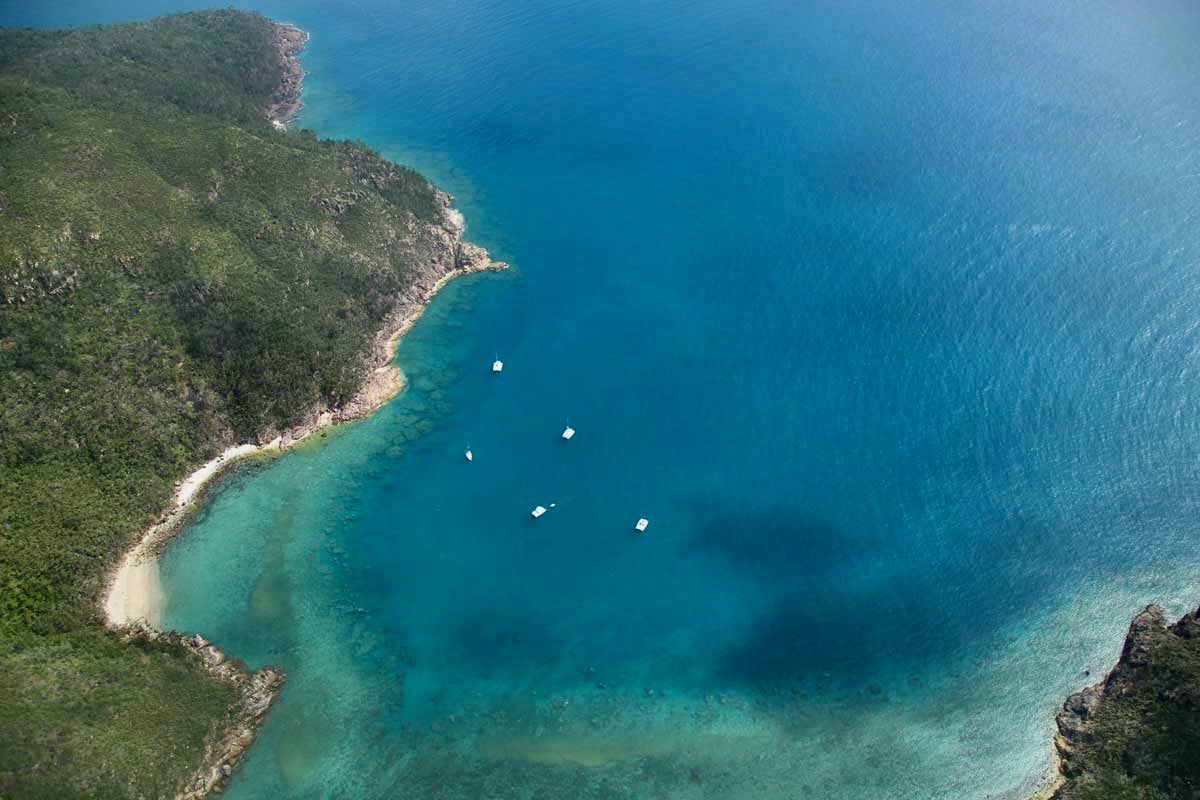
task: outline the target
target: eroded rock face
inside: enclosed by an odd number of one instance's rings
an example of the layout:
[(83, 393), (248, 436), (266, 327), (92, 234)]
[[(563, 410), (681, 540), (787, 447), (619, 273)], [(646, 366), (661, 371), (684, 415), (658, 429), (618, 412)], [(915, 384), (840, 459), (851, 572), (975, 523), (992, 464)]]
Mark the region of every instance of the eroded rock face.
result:
[(1197, 610), (1186, 615), (1168, 629), (1174, 634), (1184, 639), (1195, 639), (1200, 638), (1200, 607)]
[(1060, 770), (1069, 778), (1078, 772), (1072, 769), (1070, 757), (1077, 746), (1090, 743), (1095, 740), (1090, 727), (1090, 721), (1101, 699), (1101, 686), (1097, 683), (1069, 696), (1056, 718), (1058, 733), (1054, 740), (1061, 759)]

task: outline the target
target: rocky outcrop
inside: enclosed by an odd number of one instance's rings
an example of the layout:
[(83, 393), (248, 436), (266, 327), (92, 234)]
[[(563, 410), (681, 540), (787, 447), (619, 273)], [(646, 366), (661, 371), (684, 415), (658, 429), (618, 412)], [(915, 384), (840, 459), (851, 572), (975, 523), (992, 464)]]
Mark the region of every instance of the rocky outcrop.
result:
[(279, 54), (281, 69), (281, 81), (266, 110), (266, 116), (276, 127), (285, 128), (295, 118), (302, 106), (300, 95), (304, 73), (297, 55), (305, 46), (309, 38), (309, 34), (291, 25), (277, 23), (272, 26), (272, 45)]
[(464, 229), (462, 215), (451, 207), (452, 197), (440, 190), (436, 195), (443, 210), (443, 224), (427, 226), (420, 236), (426, 240), (416, 249), (427, 254), (426, 259), (415, 266), (411, 281), (405, 290), (396, 297), (393, 308), (372, 349), (372, 371), (359, 393), (333, 412), (333, 421), (339, 422), (364, 416), (394, 394), (402, 385), (398, 370), (391, 366), (397, 341), (415, 322), (434, 295), (453, 277), (482, 271), (504, 269), (507, 264), (492, 261), (485, 249), (461, 239)]
[(1131, 623), (1119, 660), (1104, 681), (1090, 686), (1069, 696), (1056, 718), (1058, 732), (1054, 740), (1060, 759), (1060, 770), (1069, 779), (1080, 772), (1072, 758), (1079, 748), (1095, 742), (1093, 720), (1101, 701), (1108, 696), (1119, 696), (1132, 690), (1149, 661), (1152, 639), (1163, 634), (1166, 630), (1164, 611), (1160, 606), (1151, 605), (1138, 614)]
[(278, 697), (287, 675), (280, 669), (268, 666), (250, 673), (240, 661), (228, 659), (221, 651), (199, 635), (188, 636), (175, 632), (162, 633), (139, 623), (124, 630), (126, 638), (139, 637), (176, 644), (191, 652), (211, 675), (231, 683), (239, 690), (239, 697), (207, 746), (200, 767), (183, 785), (177, 796), (180, 800), (198, 800), (220, 790), (232, 774), (241, 755), (254, 741), (267, 712)]
[[(1086, 779), (1088, 767), (1085, 755), (1093, 745), (1101, 744), (1104, 736), (1112, 737), (1112, 732), (1099, 729), (1098, 714), (1107, 703), (1135, 705), (1146, 701), (1147, 687), (1153, 687), (1154, 675), (1164, 675), (1163, 654), (1176, 645), (1185, 644), (1177, 640), (1200, 640), (1200, 609), (1185, 615), (1173, 625), (1167, 626), (1163, 608), (1152, 604), (1138, 614), (1131, 624), (1118, 662), (1103, 681), (1070, 695), (1057, 715), (1055, 743), (1059, 758), (1059, 768), (1064, 780), (1050, 800), (1066, 800), (1075, 796), (1071, 791), (1075, 779)], [(1181, 684), (1195, 683), (1194, 676), (1190, 681), (1185, 678), (1174, 689), (1158, 687), (1152, 697), (1152, 703), (1165, 705), (1180, 704), (1193, 708), (1196, 687)], [(1135, 737), (1149, 733), (1144, 730), (1132, 729), (1121, 733)]]

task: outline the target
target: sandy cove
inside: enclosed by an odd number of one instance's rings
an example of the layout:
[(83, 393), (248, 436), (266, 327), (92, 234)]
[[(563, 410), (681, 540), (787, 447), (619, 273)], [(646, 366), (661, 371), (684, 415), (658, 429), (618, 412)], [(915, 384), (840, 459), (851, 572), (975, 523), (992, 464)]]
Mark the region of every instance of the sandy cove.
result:
[[(140, 623), (155, 630), (159, 627), (162, 596), (156, 557), (157, 549), (169, 536), (189, 510), (194, 498), (223, 468), (241, 458), (268, 449), (252, 444), (243, 444), (228, 449), (196, 470), (181, 483), (172, 503), (163, 519), (146, 531), (141, 539), (124, 557), (113, 575), (104, 605), (105, 619), (111, 627), (120, 627)], [(279, 439), (267, 446), (278, 448)]]
[[(403, 373), (392, 363), (399, 340), (420, 317), (431, 298), (453, 278), (477, 272), (506, 269), (507, 263), (491, 261), (482, 249), (456, 240), (455, 266), (428, 285), (414, 284), (377, 339), (374, 352), (381, 358), (353, 399), (341, 407), (315, 411), (305, 423), (278, 434), (264, 444), (245, 443), (227, 449), (182, 480), (170, 507), (160, 521), (149, 528), (124, 557), (111, 575), (103, 605), (107, 623), (126, 638), (139, 637), (170, 640), (194, 653), (212, 674), (235, 685), (242, 696), (222, 726), (222, 734), (208, 745), (200, 766), (177, 797), (181, 800), (202, 800), (221, 788), (248, 747), (252, 744), (266, 715), (278, 696), (286, 677), (281, 669), (266, 666), (252, 673), (200, 636), (159, 631), (164, 597), (159, 577), (157, 556), (163, 544), (181, 529), (183, 523), (203, 499), (203, 490), (229, 466), (247, 458), (276, 455), (324, 427), (366, 416), (405, 388)], [(451, 220), (461, 233), (461, 215), (448, 211)]]
[(202, 496), (202, 491), (229, 466), (248, 457), (280, 453), (327, 426), (363, 417), (380, 407), (405, 387), (403, 372), (392, 363), (399, 340), (415, 324), (434, 295), (455, 277), (485, 271), (506, 269), (508, 264), (492, 261), (485, 256), (486, 263), (472, 262), (445, 274), (424, 290), (419, 302), (389, 326), (390, 333), (377, 342), (376, 349), (383, 354), (383, 362), (375, 367), (353, 399), (338, 409), (321, 409), (313, 420), (282, 432), (264, 444), (245, 443), (229, 448), (196, 470), (181, 482), (174, 498), (163, 518), (144, 532), (143, 536), (126, 554), (112, 575), (103, 604), (106, 621), (110, 627), (119, 628), (136, 625), (140, 628), (157, 630), (161, 619), (163, 596), (158, 574), (157, 555), (162, 545), (174, 535)]
[(456, 276), (507, 268), (505, 263), (492, 261), (485, 250), (460, 239), (464, 228), (462, 214), (450, 207), (450, 196), (438, 191), (436, 195), (443, 211), (441, 224), (428, 224), (414, 234), (424, 259), (413, 267), (410, 286), (398, 296), (367, 357), (369, 369), (360, 388), (350, 400), (311, 410), (298, 424), (285, 430), (261, 431), (255, 441), (233, 446), (189, 475), (179, 485), (172, 502), (160, 520), (146, 530), (111, 573), (102, 604), (107, 623), (127, 638), (140, 637), (168, 640), (194, 653), (211, 675), (235, 685), (241, 696), (221, 725), (219, 736), (209, 743), (196, 773), (185, 783), (178, 797), (184, 800), (198, 800), (220, 790), (256, 734), (286, 680), (282, 670), (266, 666), (252, 673), (200, 636), (158, 631), (164, 599), (158, 572), (157, 555), (163, 544), (173, 536), (203, 499), (204, 491), (227, 467), (243, 459), (277, 454), (326, 426), (364, 417), (396, 395), (405, 386), (402, 371), (392, 363), (399, 339), (413, 326), (435, 294)]
[[(326, 426), (367, 416), (404, 388), (404, 375), (393, 363), (398, 340), (413, 326), (435, 294), (456, 276), (508, 267), (504, 262), (493, 262), (484, 249), (463, 240), (464, 220), (447, 193), (434, 190), (442, 212), (440, 222), (414, 226), (405, 240), (421, 257), (413, 266), (408, 287), (394, 298), (393, 305), (365, 359), (369, 368), (358, 391), (349, 399), (313, 409), (297, 424), (285, 430), (260, 431), (255, 440), (230, 447), (180, 481), (172, 501), (158, 522), (148, 528), (110, 573), (101, 604), (107, 623), (125, 639), (146, 638), (170, 641), (192, 652), (210, 674), (233, 685), (241, 695), (206, 748), (196, 772), (183, 784), (177, 797), (183, 800), (199, 800), (219, 791), (256, 735), (269, 709), (277, 699), (286, 677), (281, 669), (265, 666), (252, 673), (200, 636), (159, 631), (164, 597), (159, 577), (157, 555), (203, 499), (205, 490), (228, 466), (247, 458), (275, 455)], [(308, 34), (293, 26), (275, 24), (271, 43), (280, 56), (281, 84), (264, 113), (276, 128), (285, 128), (300, 108), (300, 89), (304, 74), (296, 55), (308, 41)]]
[[(107, 624), (114, 629), (135, 626), (157, 631), (160, 622), (163, 598), (156, 557), (161, 545), (175, 533), (208, 483), (230, 465), (241, 459), (285, 450), (322, 427), (366, 416), (400, 391), (405, 383), (400, 369), (392, 364), (399, 339), (413, 326), (432, 297), (455, 276), (507, 268), (505, 262), (493, 262), (484, 249), (461, 239), (466, 227), (462, 213), (452, 207), (453, 197), (437, 189), (435, 195), (442, 212), (441, 225), (429, 224), (418, 234), (429, 261), (416, 267), (412, 284), (398, 298), (373, 345), (371, 362), (374, 366), (353, 398), (334, 407), (314, 409), (294, 427), (271, 433), (260, 432), (257, 443), (245, 443), (230, 447), (183, 480), (163, 517), (148, 529), (110, 575), (102, 604)], [(298, 56), (309, 40), (309, 33), (287, 23), (274, 23), (271, 44), (280, 57), (281, 83), (265, 113), (276, 128), (285, 129), (301, 108), (300, 94), (304, 75)]]

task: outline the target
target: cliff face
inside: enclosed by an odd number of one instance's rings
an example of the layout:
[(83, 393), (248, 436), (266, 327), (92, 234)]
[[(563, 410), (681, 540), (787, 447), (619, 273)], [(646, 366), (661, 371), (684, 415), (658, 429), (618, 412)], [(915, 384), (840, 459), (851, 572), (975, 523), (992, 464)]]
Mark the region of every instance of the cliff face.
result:
[(1055, 741), (1065, 782), (1053, 796), (1057, 800), (1120, 800), (1126, 798), (1185, 800), (1200, 797), (1200, 608), (1167, 627), (1162, 607), (1149, 606), (1132, 621), (1119, 661), (1104, 681), (1071, 695), (1056, 718), (1058, 732)]

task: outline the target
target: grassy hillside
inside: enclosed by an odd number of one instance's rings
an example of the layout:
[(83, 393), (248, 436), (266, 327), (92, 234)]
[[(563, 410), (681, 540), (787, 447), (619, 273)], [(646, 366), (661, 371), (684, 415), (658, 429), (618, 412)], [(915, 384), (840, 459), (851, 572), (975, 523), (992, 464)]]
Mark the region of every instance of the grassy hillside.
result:
[(0, 797), (156, 797), (170, 795), (199, 759), (203, 743), (233, 699), (232, 688), (209, 677), (176, 647), (146, 642), (127, 647), (102, 628), (96, 601), (108, 568), (165, 506), (178, 479), (226, 445), (290, 423), (318, 403), (338, 404), (357, 388), (373, 336), (410, 278), (417, 228), (442, 216), (433, 188), (421, 177), (354, 143), (322, 141), (307, 133), (275, 131), (261, 113), (280, 84), (281, 64), (268, 21), (256, 15), (218, 10), (135, 24), (66, 31), (0, 30)]

